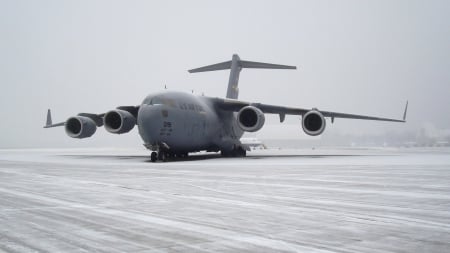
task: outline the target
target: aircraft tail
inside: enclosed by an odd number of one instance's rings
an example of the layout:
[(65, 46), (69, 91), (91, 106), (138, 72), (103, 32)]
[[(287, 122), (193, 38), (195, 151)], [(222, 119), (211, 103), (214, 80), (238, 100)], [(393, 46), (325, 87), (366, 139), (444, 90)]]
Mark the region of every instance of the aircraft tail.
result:
[(203, 72), (221, 70), (230, 69), (230, 74), (227, 92), (226, 98), (234, 99), (238, 98), (239, 91), (238, 86), (240, 71), (244, 68), (272, 69), (296, 69), (296, 66), (292, 66), (284, 65), (255, 62), (241, 60), (237, 54), (234, 54), (231, 61), (228, 61), (216, 64), (206, 66), (194, 69), (188, 70), (189, 73)]

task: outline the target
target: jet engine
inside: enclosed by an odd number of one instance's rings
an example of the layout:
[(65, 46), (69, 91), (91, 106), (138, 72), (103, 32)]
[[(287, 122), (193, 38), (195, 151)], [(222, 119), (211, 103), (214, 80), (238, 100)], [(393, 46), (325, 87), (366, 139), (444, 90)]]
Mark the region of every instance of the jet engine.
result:
[(73, 138), (78, 138), (80, 139), (90, 137), (96, 132), (97, 127), (94, 121), (90, 118), (82, 116), (76, 116), (68, 119), (65, 123), (65, 130), (67, 134), (68, 135)]
[(254, 132), (260, 130), (263, 126), (265, 122), (265, 118), (264, 114), (260, 109), (253, 106), (248, 106), (244, 107), (238, 112), (237, 117), (238, 124), (240, 128), (244, 131), (249, 132)]
[(303, 115), (302, 120), (302, 127), (305, 133), (311, 136), (316, 136), (321, 134), (325, 130), (326, 122), (324, 117), (319, 111), (315, 110), (312, 110)]
[(103, 118), (104, 122), (104, 126), (107, 131), (111, 133), (120, 134), (126, 133), (133, 129), (136, 124), (136, 119), (130, 112), (122, 110), (116, 109), (118, 110), (113, 110), (106, 113)]

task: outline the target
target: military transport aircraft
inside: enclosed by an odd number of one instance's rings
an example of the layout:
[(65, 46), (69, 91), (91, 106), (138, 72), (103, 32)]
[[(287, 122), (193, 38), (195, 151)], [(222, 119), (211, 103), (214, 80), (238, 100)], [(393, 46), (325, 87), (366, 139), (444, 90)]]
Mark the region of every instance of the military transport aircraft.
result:
[(238, 83), (240, 72), (243, 68), (274, 69), (296, 69), (295, 65), (291, 66), (248, 61), (242, 60), (235, 53), (229, 61), (189, 70), (190, 73), (230, 69), (230, 74), (226, 98), (218, 98), (203, 96), (198, 96), (189, 93), (170, 91), (165, 91), (148, 95), (139, 106), (121, 106), (108, 112), (100, 114), (82, 113), (69, 118), (64, 122), (53, 124), (49, 108), (45, 128), (64, 126), (68, 136), (75, 138), (87, 138), (92, 136), (98, 127), (104, 126), (107, 131), (114, 134), (122, 134), (131, 131), (136, 125), (146, 148), (153, 151), (150, 156), (152, 161), (164, 161), (172, 157), (185, 157), (190, 152), (206, 151), (219, 152), (225, 157), (244, 157), (249, 147), (241, 143), (240, 139), (244, 132), (254, 132), (260, 130), (265, 122), (265, 113), (278, 114), (281, 123), (285, 120), (285, 115), (301, 115), (302, 119), (301, 124), (305, 133), (312, 136), (320, 135), (325, 130), (326, 122), (325, 118), (330, 118), (333, 124), (335, 118), (341, 118), (401, 122), (405, 122), (408, 103), (406, 105), (402, 120), (350, 114), (319, 110), (315, 108), (311, 109), (288, 107), (248, 102), (238, 100)]

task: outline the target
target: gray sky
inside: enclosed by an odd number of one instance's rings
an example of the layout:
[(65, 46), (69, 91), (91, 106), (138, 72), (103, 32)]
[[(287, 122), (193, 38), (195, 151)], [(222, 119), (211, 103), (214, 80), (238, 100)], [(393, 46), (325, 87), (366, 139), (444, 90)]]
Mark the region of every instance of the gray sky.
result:
[[(450, 128), (450, 108), (448, 100), (450, 93), (450, 1), (185, 1), (20, 1), (0, 0), (0, 117), (0, 147), (25, 147), (133, 145), (138, 146), (142, 143), (136, 131), (128, 135), (115, 136), (100, 128), (91, 139), (76, 140), (66, 136), (63, 128), (42, 130), (47, 108), (52, 108), (54, 121), (61, 121), (80, 112), (101, 113), (121, 105), (138, 105), (148, 93), (162, 90), (165, 84), (171, 90), (194, 91), (210, 96), (225, 96), (229, 71), (188, 74), (187, 69), (228, 60), (237, 52), (242, 59), (296, 65), (300, 68), (296, 71), (270, 70), (243, 70), (240, 79), (240, 99), (258, 102), (390, 117), (400, 117), (406, 100), (411, 101), (407, 125), (349, 120), (337, 120), (334, 125), (327, 126), (327, 131), (371, 133), (391, 130), (398, 131), (418, 128), (425, 123), (431, 123), (440, 128)], [(298, 118), (292, 116), (286, 123), (299, 125), (298, 135), (303, 135)], [(275, 124), (278, 118), (269, 116), (267, 124)]]

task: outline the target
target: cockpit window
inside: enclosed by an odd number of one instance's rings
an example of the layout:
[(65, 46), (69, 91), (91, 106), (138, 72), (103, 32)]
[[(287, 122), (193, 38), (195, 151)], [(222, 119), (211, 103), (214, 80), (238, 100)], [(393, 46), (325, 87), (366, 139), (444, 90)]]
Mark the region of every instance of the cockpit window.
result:
[(152, 98), (150, 102), (150, 106), (151, 105), (163, 104), (162, 101), (161, 97), (156, 96)]
[(151, 101), (153, 97), (148, 96), (148, 97), (145, 98), (143, 102), (143, 104), (147, 105), (151, 105)]
[(173, 107), (176, 105), (175, 100), (171, 99), (168, 99), (162, 96), (156, 96), (148, 98), (144, 101), (145, 104), (150, 105), (167, 105)]

